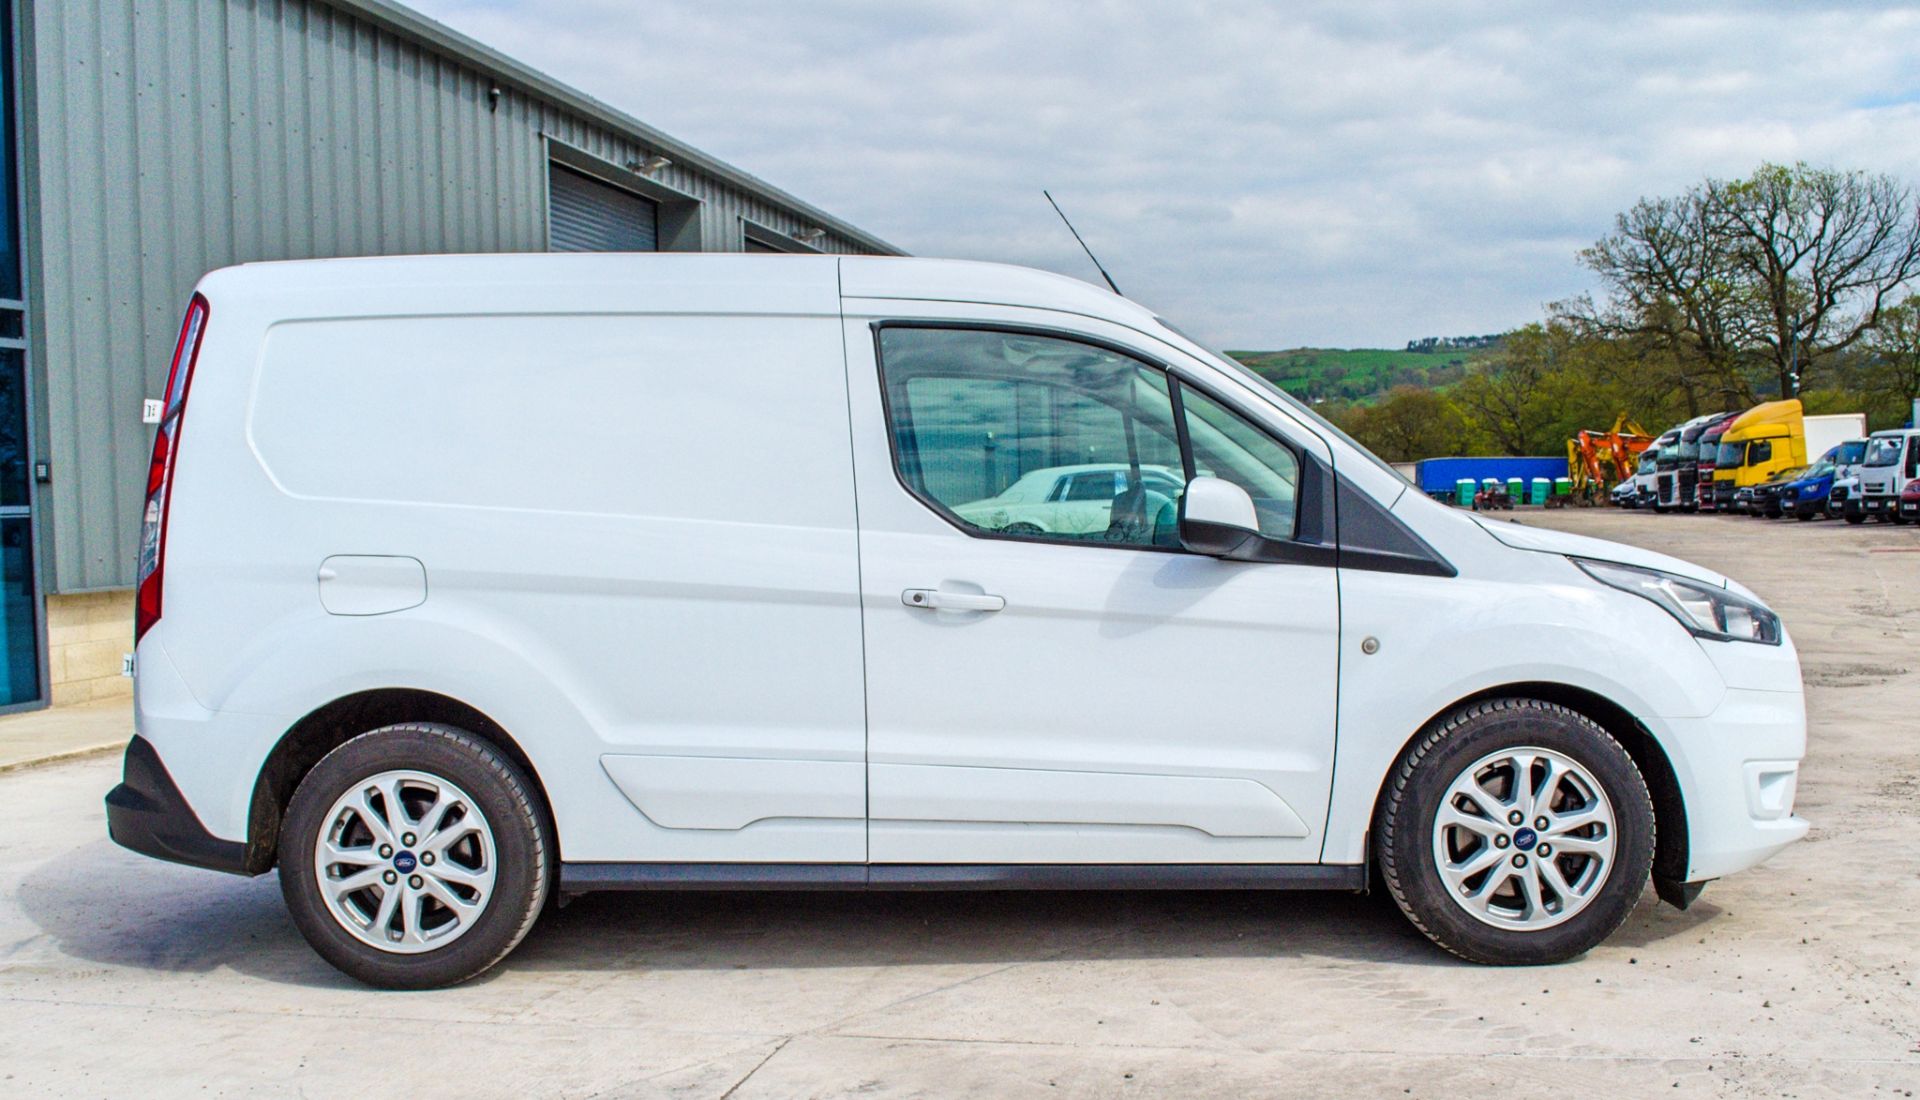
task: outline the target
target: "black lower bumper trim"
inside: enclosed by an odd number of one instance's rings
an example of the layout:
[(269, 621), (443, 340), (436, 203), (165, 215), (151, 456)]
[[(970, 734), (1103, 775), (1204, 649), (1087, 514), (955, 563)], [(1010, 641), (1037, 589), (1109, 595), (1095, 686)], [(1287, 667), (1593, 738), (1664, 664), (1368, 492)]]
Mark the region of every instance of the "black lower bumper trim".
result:
[(152, 744), (136, 734), (126, 749), (122, 782), (106, 796), (109, 837), (121, 846), (151, 857), (202, 868), (247, 875), (246, 845), (242, 842), (223, 840), (209, 833), (177, 787)]
[(1368, 871), (1365, 865), (1159, 864), (1031, 865), (655, 863), (563, 863), (560, 876), (561, 890), (574, 893), (604, 890), (952, 890), (1319, 889), (1361, 891), (1367, 887)]

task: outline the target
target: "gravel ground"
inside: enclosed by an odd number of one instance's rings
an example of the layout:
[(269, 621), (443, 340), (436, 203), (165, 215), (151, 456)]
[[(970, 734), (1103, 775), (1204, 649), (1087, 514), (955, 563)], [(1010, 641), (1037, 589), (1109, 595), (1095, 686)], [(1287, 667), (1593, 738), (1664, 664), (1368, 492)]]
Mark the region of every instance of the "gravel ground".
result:
[(1719, 568), (1749, 584), (1783, 613), (1804, 657), (1813, 731), (1798, 802), (1813, 834), (1761, 868), (1712, 885), (1686, 914), (1644, 899), (1624, 929), (1584, 960), (1548, 969), (1482, 969), (1458, 963), (1425, 945), (1381, 896), (1194, 893), (943, 895), (601, 895), (547, 915), (517, 953), (487, 979), (426, 995), (371, 992), (342, 980), (305, 947), (284, 913), (274, 878), (246, 881), (142, 860), (105, 840), (100, 798), (117, 777), (117, 760), (97, 759), (0, 774), (0, 1096), (316, 1094), (653, 1096), (980, 1095), (1457, 1096), (1473, 1092), (1634, 1096), (1914, 1096), (1920, 1080), (1920, 656), (1920, 535), (1911, 529), (1572, 510), (1521, 514), (1521, 521), (1635, 542)]

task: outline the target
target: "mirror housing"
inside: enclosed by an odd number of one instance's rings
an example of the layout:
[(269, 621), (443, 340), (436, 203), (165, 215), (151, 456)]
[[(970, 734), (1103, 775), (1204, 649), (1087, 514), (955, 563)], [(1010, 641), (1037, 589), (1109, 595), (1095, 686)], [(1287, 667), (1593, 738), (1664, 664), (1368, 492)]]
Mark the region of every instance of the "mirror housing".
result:
[(1245, 489), (1234, 483), (1215, 477), (1199, 476), (1189, 481), (1179, 503), (1179, 537), (1184, 548), (1194, 553), (1220, 558), (1245, 556), (1263, 543), (1254, 502)]

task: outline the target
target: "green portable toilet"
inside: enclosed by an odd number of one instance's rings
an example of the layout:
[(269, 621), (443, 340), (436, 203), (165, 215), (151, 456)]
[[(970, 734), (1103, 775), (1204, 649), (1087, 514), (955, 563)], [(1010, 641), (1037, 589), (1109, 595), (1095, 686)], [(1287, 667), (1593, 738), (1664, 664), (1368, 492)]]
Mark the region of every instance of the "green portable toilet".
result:
[(1554, 487), (1553, 491), (1555, 496), (1569, 496), (1571, 493), (1571, 479), (1567, 477), (1559, 477), (1554, 480)]
[(1524, 494), (1524, 480), (1519, 477), (1509, 477), (1506, 482), (1510, 501), (1516, 505), (1523, 503), (1525, 499)]
[(1545, 505), (1552, 490), (1552, 483), (1548, 478), (1540, 477), (1532, 479), (1529, 503), (1538, 506)]
[(1476, 482), (1470, 478), (1457, 479), (1455, 492), (1457, 504), (1463, 506), (1471, 506), (1477, 486)]
[(1492, 477), (1487, 477), (1482, 480), (1482, 487), (1487, 493), (1491, 494), (1497, 491), (1503, 486), (1499, 479)]

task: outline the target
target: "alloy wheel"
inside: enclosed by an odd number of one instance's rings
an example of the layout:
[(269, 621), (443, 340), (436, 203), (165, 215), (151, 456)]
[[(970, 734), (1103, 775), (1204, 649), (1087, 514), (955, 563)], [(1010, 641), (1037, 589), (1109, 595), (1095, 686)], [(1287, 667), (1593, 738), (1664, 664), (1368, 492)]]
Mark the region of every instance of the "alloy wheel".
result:
[(1449, 785), (1436, 812), (1432, 834), (1434, 863), (1451, 899), (1476, 920), (1506, 930), (1537, 931), (1571, 920), (1599, 893), (1616, 860), (1617, 827), (1613, 808), (1601, 786), (1583, 766), (1566, 755), (1540, 747), (1514, 747), (1487, 754), (1461, 771)]
[(313, 873), (329, 913), (348, 933), (364, 943), (386, 952), (413, 954), (441, 948), (469, 931), (486, 909), (494, 888), (498, 859), (493, 829), (476, 803), (465, 791), (441, 778), (418, 770), (389, 770), (361, 779), (338, 797), (324, 818), (326, 825), (315, 842)]

